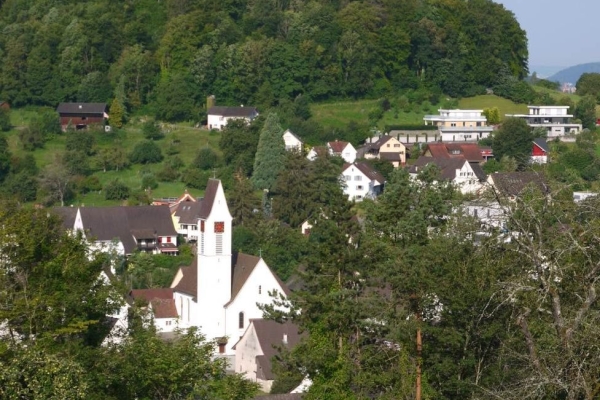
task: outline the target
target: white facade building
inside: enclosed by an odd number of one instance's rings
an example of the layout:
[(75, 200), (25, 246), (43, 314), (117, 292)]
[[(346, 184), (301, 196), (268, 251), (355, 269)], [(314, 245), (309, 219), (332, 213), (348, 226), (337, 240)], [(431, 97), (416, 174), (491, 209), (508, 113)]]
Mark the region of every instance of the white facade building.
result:
[(433, 125), (438, 127), (439, 134), (442, 142), (475, 142), (488, 137), (495, 128), (488, 126), (486, 117), (482, 114), (484, 110), (466, 110), (456, 109), (452, 110), (444, 109), (439, 109), (439, 115), (426, 115), (423, 119), (425, 125)]
[(207, 125), (208, 129), (222, 130), (230, 120), (243, 120), (249, 123), (258, 116), (258, 111), (253, 107), (234, 107), (214, 106), (209, 108), (207, 115)]
[(544, 128), (547, 132), (547, 136), (549, 139), (563, 136), (567, 134), (578, 134), (582, 129), (582, 124), (575, 124), (571, 122), (573, 115), (568, 113), (569, 106), (540, 106), (528, 105), (529, 114), (506, 114), (507, 117), (511, 117), (524, 119), (531, 128)]
[(191, 266), (180, 268), (172, 281), (171, 287), (176, 324), (164, 325), (165, 333), (170, 326), (172, 331), (178, 328), (198, 327), (208, 340), (217, 339), (219, 343), (218, 352), (230, 359), (232, 366), (235, 353), (233, 346), (246, 330), (250, 319), (261, 319), (263, 314), (257, 304), (268, 304), (273, 300), (269, 293), (278, 293), (284, 296), (290, 293), (286, 286), (270, 269), (262, 258), (240, 253), (232, 253), (232, 218), (228, 208), (222, 185), (219, 180), (211, 179), (208, 183), (198, 216), (198, 233), (197, 256)]
[(356, 159), (357, 155), (357, 151), (351, 143), (337, 140), (332, 142), (328, 142), (327, 145), (328, 153), (332, 156), (338, 156), (344, 159), (348, 163), (353, 163)]
[(303, 141), (302, 143), (301, 139), (288, 129), (284, 132), (283, 137), (283, 138), (285, 145), (285, 149), (288, 151), (298, 151), (298, 152), (302, 151), (303, 145)]
[(344, 185), (344, 192), (348, 197), (350, 201), (361, 201), (366, 198), (370, 198), (372, 199), (382, 193), (385, 180), (381, 174), (371, 168), (368, 164), (361, 162), (357, 162), (345, 165), (342, 171), (341, 179)]
[(440, 171), (441, 179), (452, 182), (461, 193), (466, 194), (476, 194), (482, 190), (486, 181), (486, 176), (478, 162), (470, 162), (463, 157), (451, 158), (438, 158), (422, 156), (409, 168), (409, 173), (411, 177), (416, 178), (420, 172), (430, 164), (436, 165)]

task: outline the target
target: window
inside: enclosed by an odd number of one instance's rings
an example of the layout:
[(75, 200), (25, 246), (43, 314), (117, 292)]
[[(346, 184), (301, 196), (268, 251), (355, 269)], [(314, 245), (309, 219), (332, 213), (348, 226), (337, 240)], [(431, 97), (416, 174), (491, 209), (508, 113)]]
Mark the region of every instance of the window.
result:
[(389, 142), (386, 146), (387, 147), (389, 148), (390, 146)]
[(362, 181), (362, 176), (358, 175), (357, 174), (354, 178), (355, 181)]
[(215, 250), (217, 255), (223, 254), (223, 235), (221, 234), (217, 234), (216, 237), (216, 246)]
[(214, 232), (217, 233), (224, 233), (224, 222), (215, 222), (214, 225)]
[(199, 230), (198, 229), (197, 225), (191, 225), (191, 230), (195, 231)]
[(180, 224), (180, 229), (184, 229), (183, 230), (187, 229), (187, 225)]
[(170, 236), (166, 238), (167, 240), (166, 241), (167, 243), (171, 243), (171, 237)]
[(200, 228), (201, 232), (205, 232), (205, 221), (203, 220), (201, 220), (200, 224)]
[(239, 329), (243, 329), (244, 327), (244, 313), (242, 312), (240, 312), (238, 318), (238, 325)]
[(401, 147), (401, 144), (394, 144), (394, 148), (398, 148)]
[(167, 326), (170, 326), (171, 325), (171, 321), (169, 320), (165, 322), (166, 327)]
[(456, 127), (456, 123), (451, 123), (451, 127)]
[(260, 284), (258, 287), (258, 293), (259, 295), (262, 294), (262, 287)]
[(474, 209), (474, 215), (473, 213), (474, 217), (478, 217), (478, 210), (476, 209)]
[(345, 175), (345, 180), (347, 181), (351, 181), (352, 177), (348, 175)]
[(357, 187), (356, 185), (356, 190), (363, 190), (363, 186), (362, 185), (358, 185)]

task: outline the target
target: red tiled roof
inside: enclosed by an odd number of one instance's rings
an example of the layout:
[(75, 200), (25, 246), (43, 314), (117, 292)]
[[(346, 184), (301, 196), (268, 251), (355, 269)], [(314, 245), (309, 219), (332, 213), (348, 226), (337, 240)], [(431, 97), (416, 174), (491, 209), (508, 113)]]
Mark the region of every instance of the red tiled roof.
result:
[(328, 141), (328, 146), (331, 148), (334, 153), (342, 153), (345, 148), (348, 144), (349, 143), (345, 141), (341, 141), (335, 140), (337, 141), (329, 142)]
[(151, 300), (150, 304), (155, 318), (178, 318), (178, 314), (176, 308), (174, 299), (160, 299), (156, 298), (156, 299)]
[(155, 288), (153, 289), (135, 289), (131, 290), (129, 294), (133, 299), (137, 300), (139, 299), (147, 303), (154, 299), (173, 299), (173, 289), (169, 288)]
[[(473, 143), (428, 143), (425, 153), (429, 152), (433, 158), (450, 158), (463, 157), (470, 162), (482, 162), (483, 160), (481, 150), (477, 144)], [(457, 150), (458, 154), (451, 154)]]

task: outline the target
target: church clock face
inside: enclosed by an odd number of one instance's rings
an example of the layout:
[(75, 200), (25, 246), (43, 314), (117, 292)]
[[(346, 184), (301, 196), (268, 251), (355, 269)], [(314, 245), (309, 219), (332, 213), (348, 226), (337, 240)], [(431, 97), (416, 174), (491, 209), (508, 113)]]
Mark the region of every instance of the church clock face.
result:
[(224, 233), (224, 222), (215, 222), (214, 225), (214, 232), (217, 233)]

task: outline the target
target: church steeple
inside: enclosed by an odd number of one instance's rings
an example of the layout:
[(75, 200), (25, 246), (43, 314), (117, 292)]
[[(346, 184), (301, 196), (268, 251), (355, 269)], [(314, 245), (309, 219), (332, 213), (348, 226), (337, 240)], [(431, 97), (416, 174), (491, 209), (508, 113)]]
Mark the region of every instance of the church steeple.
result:
[(200, 210), (198, 223), (199, 239), (198, 247), (197, 302), (204, 321), (216, 321), (214, 332), (203, 332), (209, 337), (216, 337), (224, 334), (225, 324), (223, 307), (231, 298), (232, 266), (232, 251), (231, 247), (232, 229), (232, 217), (229, 211), (221, 181), (216, 179), (209, 179)]

